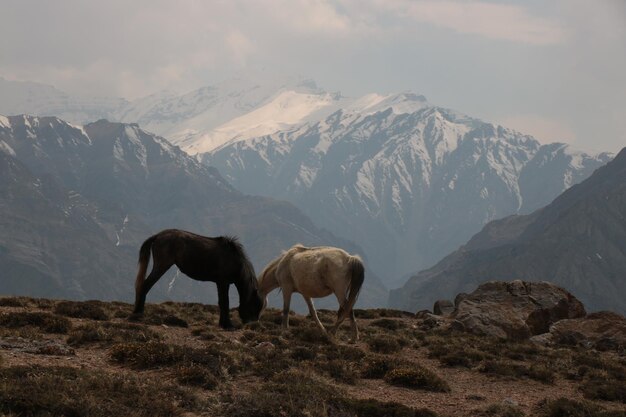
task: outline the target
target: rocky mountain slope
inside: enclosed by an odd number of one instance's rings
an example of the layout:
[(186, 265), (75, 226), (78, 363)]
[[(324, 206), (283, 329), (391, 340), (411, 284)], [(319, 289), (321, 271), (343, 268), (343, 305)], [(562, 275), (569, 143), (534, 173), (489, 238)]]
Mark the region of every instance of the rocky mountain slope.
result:
[[(138, 247), (146, 237), (164, 228), (181, 228), (212, 236), (224, 234), (239, 235), (258, 270), (283, 250), (298, 242), (311, 245), (330, 244), (358, 253), (359, 248), (318, 228), (301, 212), (289, 203), (242, 194), (226, 182), (215, 169), (204, 166), (162, 138), (146, 132), (134, 124), (111, 123), (104, 120), (78, 127), (53, 117), (12, 116), (0, 118), (1, 207), (0, 260), (6, 278), (0, 281), (0, 292), (7, 294), (30, 294), (75, 298), (131, 299)], [(178, 279), (175, 270), (158, 283), (151, 295), (155, 299), (215, 300), (214, 285), (197, 283), (186, 278)], [(374, 275), (368, 275), (361, 302), (367, 305), (380, 305), (384, 300), (386, 291)]]
[(259, 137), (232, 141), (202, 156), (206, 165), (215, 166), (237, 189), (287, 200), (298, 206), (318, 224), (362, 246), (376, 271), (390, 285), (400, 285), (405, 274), (431, 265), (459, 246), (491, 220), (517, 213), (528, 213), (548, 203), (565, 189), (585, 178), (612, 157), (608, 154), (590, 155), (561, 144), (542, 145), (532, 137), (441, 108), (429, 105), (421, 95), (401, 94), (383, 101), (369, 111), (342, 109), (321, 121)]
[(610, 162), (597, 170), (591, 177), (566, 191), (547, 206), (528, 215), (512, 216), (490, 223), (464, 245), (434, 266), (415, 275), (401, 288), (391, 292), (389, 305), (413, 311), (428, 307), (438, 298), (448, 298), (457, 293), (470, 291), (485, 279), (548, 281), (555, 283), (576, 294), (590, 310), (606, 309), (626, 313), (626, 279), (626, 148)]

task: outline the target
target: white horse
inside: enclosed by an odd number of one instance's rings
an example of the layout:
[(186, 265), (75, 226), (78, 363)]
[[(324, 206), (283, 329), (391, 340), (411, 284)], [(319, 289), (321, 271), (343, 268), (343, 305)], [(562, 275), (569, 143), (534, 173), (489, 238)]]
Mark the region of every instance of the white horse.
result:
[(353, 336), (353, 340), (358, 340), (358, 330), (353, 310), (358, 294), (364, 280), (364, 268), (361, 259), (335, 247), (305, 247), (301, 245), (295, 245), (268, 264), (258, 278), (259, 294), (265, 299), (268, 293), (277, 288), (281, 288), (284, 301), (282, 326), (288, 329), (291, 295), (295, 292), (300, 293), (306, 301), (311, 315), (319, 327), (324, 331), (326, 330), (317, 315), (312, 299), (324, 297), (334, 293), (339, 303), (339, 308), (336, 322), (329, 332), (334, 335), (338, 327), (346, 318), (350, 317)]

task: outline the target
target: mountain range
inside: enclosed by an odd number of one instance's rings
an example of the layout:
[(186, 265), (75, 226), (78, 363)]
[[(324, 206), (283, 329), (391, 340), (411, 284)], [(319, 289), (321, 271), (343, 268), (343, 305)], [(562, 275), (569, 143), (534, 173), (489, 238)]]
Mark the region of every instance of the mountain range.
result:
[(588, 176), (613, 156), (607, 153), (593, 155), (578, 151), (564, 144), (542, 144), (532, 137), (446, 109), (429, 105), (421, 95), (401, 94), (394, 97), (394, 102), (405, 104), (371, 112), (339, 110), (320, 121), (264, 136), (232, 141), (200, 156), (205, 164), (216, 167), (228, 181), (243, 192), (260, 194), (292, 202), (321, 226), (363, 247), (377, 273), (390, 286), (402, 284), (407, 274), (430, 266), (457, 248), (491, 220), (518, 213), (528, 213), (547, 204), (564, 190)]
[[(138, 246), (150, 235), (164, 228), (181, 228), (212, 236), (227, 234), (239, 236), (258, 270), (287, 247), (299, 242), (310, 245), (327, 244), (344, 247), (353, 252), (362, 252), (357, 246), (315, 226), (302, 212), (289, 203), (242, 194), (225, 181), (215, 169), (203, 165), (164, 139), (140, 129), (136, 124), (115, 123), (102, 120), (79, 127), (54, 117), (22, 116), (0, 117), (0, 183), (2, 199), (0, 205), (0, 267), (3, 271), (0, 292), (7, 294), (24, 294), (81, 299), (132, 299)], [(153, 299), (178, 299), (209, 302), (216, 301), (214, 286), (177, 278), (176, 270), (163, 278), (151, 293)], [(363, 291), (362, 305), (377, 305), (386, 293), (384, 286), (370, 273)]]
[(565, 287), (579, 298), (589, 310), (606, 309), (626, 314), (626, 215), (626, 147), (611, 162), (597, 170), (591, 177), (567, 190), (547, 206), (527, 215), (515, 215), (491, 222), (459, 249), (443, 259), (433, 267), (415, 275), (401, 288), (391, 292), (389, 305), (412, 311), (431, 307), (435, 300), (448, 298), (457, 293), (472, 291), (482, 282), (488, 279), (508, 280), (549, 281)]
[[(91, 140), (93, 126), (106, 124), (143, 132), (136, 137), (151, 137), (179, 158), (179, 162), (167, 162), (178, 169), (160, 173), (170, 186), (162, 200), (156, 200), (143, 191), (146, 176), (141, 147), (136, 149), (130, 134), (128, 150), (112, 141), (117, 135), (106, 133), (94, 146), (89, 160), (78, 156), (70, 163), (114, 167), (114, 171), (104, 173), (114, 184), (93, 182), (78, 193), (104, 211), (113, 210), (115, 230), (120, 229), (130, 207), (142, 207), (141, 218), (151, 232), (159, 226), (170, 227), (184, 218), (183, 225), (208, 230), (205, 211), (180, 208), (198, 193), (180, 194), (170, 174), (190, 170), (198, 184), (211, 183), (204, 195), (207, 207), (242, 193), (266, 196), (269, 214), (278, 207), (289, 207), (306, 226), (318, 238), (301, 241), (332, 241), (362, 250), (373, 273), (388, 287), (399, 287), (416, 272), (432, 266), (465, 243), (489, 221), (517, 214), (528, 214), (544, 206), (613, 158), (612, 153), (586, 153), (561, 143), (542, 144), (533, 137), (429, 103), (424, 96), (412, 93), (372, 94), (354, 98), (324, 91), (311, 80), (300, 78), (271, 78), (260, 81), (241, 77), (183, 94), (162, 91), (139, 100), (75, 98), (46, 85), (0, 80), (0, 98), (0, 110), (18, 109), (39, 114), (62, 114), (79, 126), (97, 115), (129, 124), (102, 122), (86, 124), (83, 130)], [(251, 250), (257, 266), (293, 239), (278, 240), (267, 249)], [(259, 228), (228, 220), (232, 228), (244, 231)], [(34, 159), (25, 165), (39, 176), (49, 171), (36, 171), (40, 161)], [(121, 152), (122, 158), (133, 157), (133, 164), (110, 163)], [(55, 179), (61, 185), (75, 191), (76, 184)], [(219, 221), (209, 225), (219, 231)], [(337, 238), (323, 234), (329, 229)], [(258, 213), (250, 207), (251, 218)]]

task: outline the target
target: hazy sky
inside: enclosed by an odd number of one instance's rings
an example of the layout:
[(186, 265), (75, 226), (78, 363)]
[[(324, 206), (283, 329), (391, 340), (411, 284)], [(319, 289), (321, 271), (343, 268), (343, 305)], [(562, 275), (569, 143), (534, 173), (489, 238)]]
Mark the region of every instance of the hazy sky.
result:
[(121, 96), (131, 99), (163, 89), (185, 91), (229, 78), (233, 74), (259, 69), (289, 75), (304, 75), (315, 79), (322, 88), (352, 96), (373, 92), (389, 92), (411, 90), (425, 95), (431, 102), (535, 135), (543, 141), (563, 140), (587, 149), (615, 151), (626, 145), (626, 0), (484, 1), (442, 0), (375, 0), (169, 1), (147, 0), (117, 1), (55, 1), (0, 0), (0, 76), (8, 79), (42, 81), (74, 94)]

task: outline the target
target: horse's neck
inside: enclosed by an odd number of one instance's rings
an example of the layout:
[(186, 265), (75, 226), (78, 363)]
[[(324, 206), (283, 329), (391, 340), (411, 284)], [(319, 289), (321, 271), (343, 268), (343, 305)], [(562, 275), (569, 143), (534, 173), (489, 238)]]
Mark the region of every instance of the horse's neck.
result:
[(266, 297), (269, 292), (279, 287), (279, 284), (275, 277), (275, 274), (269, 274), (264, 276), (263, 280), (259, 282), (259, 291), (262, 297)]

